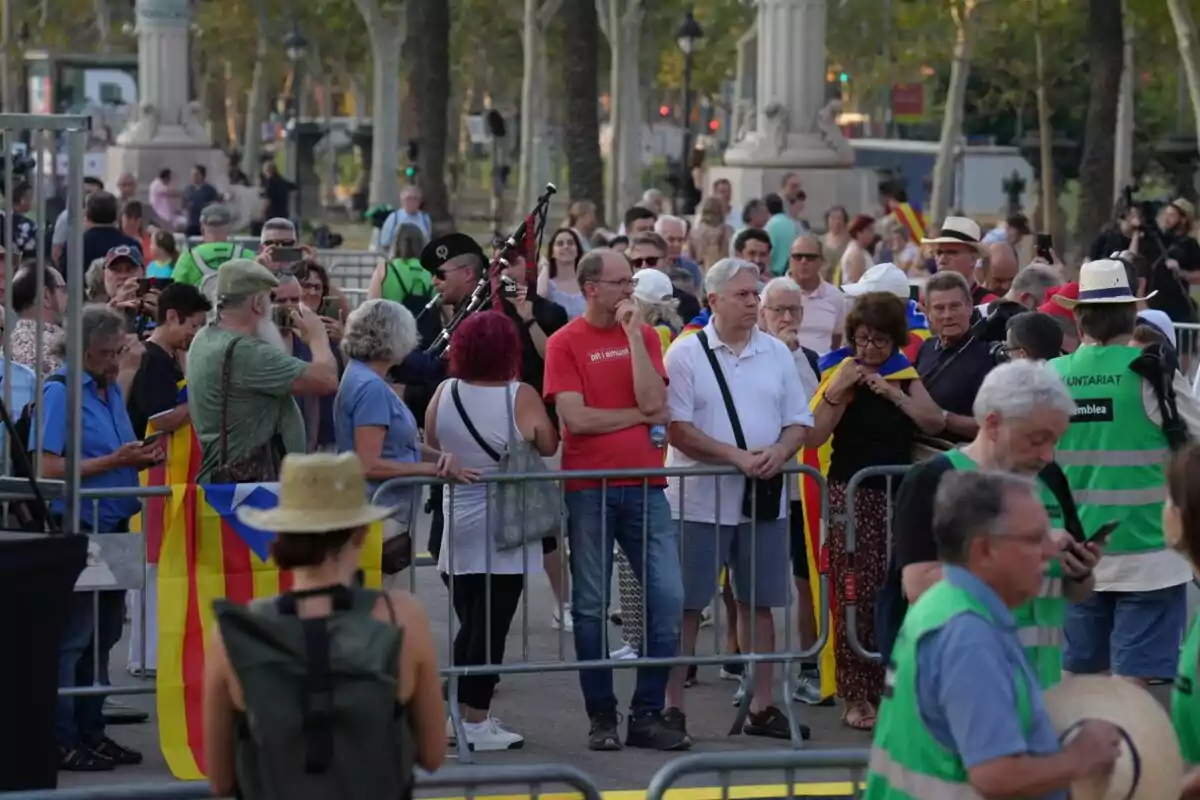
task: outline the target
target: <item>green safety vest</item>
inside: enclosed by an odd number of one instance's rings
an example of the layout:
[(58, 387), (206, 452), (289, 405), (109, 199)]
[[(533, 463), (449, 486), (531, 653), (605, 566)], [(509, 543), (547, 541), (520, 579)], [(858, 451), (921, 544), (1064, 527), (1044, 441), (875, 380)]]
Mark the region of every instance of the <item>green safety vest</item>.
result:
[(181, 254), (175, 266), (172, 277), (174, 281), (201, 287), (206, 279), (215, 275), (218, 269), (226, 262), (235, 258), (252, 259), (256, 258), (256, 253), (231, 242), (207, 242), (199, 244)]
[(1065, 436), (1058, 443), (1056, 459), (1063, 468), (1075, 496), (1084, 530), (1094, 531), (1112, 520), (1120, 523), (1105, 547), (1106, 554), (1133, 554), (1165, 549), (1161, 520), (1166, 491), (1165, 466), (1170, 454), (1162, 429), (1148, 418), (1143, 402), (1142, 379), (1128, 368), (1142, 351), (1130, 346), (1088, 346), (1050, 362), (1067, 386), (1077, 407)]
[(1181, 753), (1186, 763), (1194, 765), (1200, 764), (1200, 698), (1196, 691), (1196, 677), (1198, 662), (1200, 658), (1200, 617), (1193, 620), (1182, 650), (1176, 679), (1172, 695), (1171, 714), (1174, 728), (1180, 744)]
[[(1038, 678), (1042, 689), (1048, 689), (1062, 680), (1063, 632), (1067, 611), (1061, 563), (1056, 559), (1049, 562), (1038, 596), (1012, 610), (1018, 629), (1018, 635), (1025, 648), (1026, 655)], [(1062, 529), (1064, 516), (1058, 500), (1048, 487), (1039, 481), (1039, 495), (1055, 529)], [(944, 453), (956, 470), (976, 470), (979, 466), (960, 450), (956, 449)]]
[[(885, 682), (884, 697), (880, 708), (868, 769), (865, 800), (979, 800), (979, 794), (969, 785), (967, 770), (959, 756), (939, 743), (926, 728), (919, 707), (917, 687), (917, 648), (922, 639), (961, 614), (974, 614), (993, 621), (985, 606), (962, 588), (943, 579), (924, 593), (908, 611), (896, 642)], [(1027, 732), (1032, 726), (1031, 692), (1036, 689), (1027, 682), (1021, 665), (1014, 663), (1012, 672), (1019, 721)]]

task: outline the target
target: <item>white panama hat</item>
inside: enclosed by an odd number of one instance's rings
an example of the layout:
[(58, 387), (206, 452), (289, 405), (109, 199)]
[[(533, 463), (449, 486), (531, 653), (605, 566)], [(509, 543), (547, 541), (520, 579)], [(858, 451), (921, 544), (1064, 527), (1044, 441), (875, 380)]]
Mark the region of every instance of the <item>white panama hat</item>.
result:
[(1103, 259), (1084, 263), (1080, 269), (1078, 298), (1074, 299), (1054, 295), (1055, 301), (1066, 308), (1072, 309), (1079, 305), (1126, 304), (1139, 302), (1156, 296), (1157, 290), (1143, 297), (1136, 297), (1129, 284), (1125, 264), (1121, 261), (1113, 259)]
[(939, 237), (920, 240), (922, 245), (951, 244), (969, 245), (981, 255), (988, 255), (988, 246), (982, 242), (983, 235), (979, 225), (974, 221), (966, 217), (950, 216), (945, 219), (939, 231)]

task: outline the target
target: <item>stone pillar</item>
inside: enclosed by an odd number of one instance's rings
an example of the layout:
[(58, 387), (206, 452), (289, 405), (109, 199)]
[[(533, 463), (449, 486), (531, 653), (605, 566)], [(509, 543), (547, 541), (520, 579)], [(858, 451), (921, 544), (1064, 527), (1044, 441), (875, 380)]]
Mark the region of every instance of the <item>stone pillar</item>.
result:
[(189, 99), (189, 31), (190, 15), (187, 0), (136, 0), (139, 74), (139, 93), (140, 105), (149, 104), (157, 110), (161, 121), (178, 122)]

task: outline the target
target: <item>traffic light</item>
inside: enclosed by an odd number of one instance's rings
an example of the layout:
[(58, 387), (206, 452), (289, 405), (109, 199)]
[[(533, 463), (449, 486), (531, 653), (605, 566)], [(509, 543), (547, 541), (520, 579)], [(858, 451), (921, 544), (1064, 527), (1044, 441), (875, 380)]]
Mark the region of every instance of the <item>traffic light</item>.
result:
[(849, 73), (844, 71), (839, 74), (839, 81), (844, 84), (849, 81)]
[(669, 116), (671, 110), (669, 106), (665, 104), (659, 106), (659, 116), (665, 118)]
[(711, 119), (708, 124), (709, 131), (715, 134), (720, 128), (720, 122), (716, 119)]

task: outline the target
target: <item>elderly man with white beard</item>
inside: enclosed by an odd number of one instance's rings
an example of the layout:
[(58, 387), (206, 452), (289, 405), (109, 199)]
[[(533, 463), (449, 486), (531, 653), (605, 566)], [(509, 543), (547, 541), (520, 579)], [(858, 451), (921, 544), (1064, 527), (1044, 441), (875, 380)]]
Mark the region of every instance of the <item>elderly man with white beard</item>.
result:
[(273, 319), (273, 294), (280, 281), (265, 267), (251, 260), (235, 259), (222, 266), (217, 278), (215, 320), (197, 335), (188, 354), (187, 377), (191, 417), (203, 451), (197, 483), (229, 483), (275, 481), (284, 454), (306, 451), (305, 424), (293, 397), (319, 397), (334, 394), (338, 387), (337, 365), (321, 318), (302, 304), (290, 309), (294, 330), (312, 351), (311, 363), (289, 356)]

